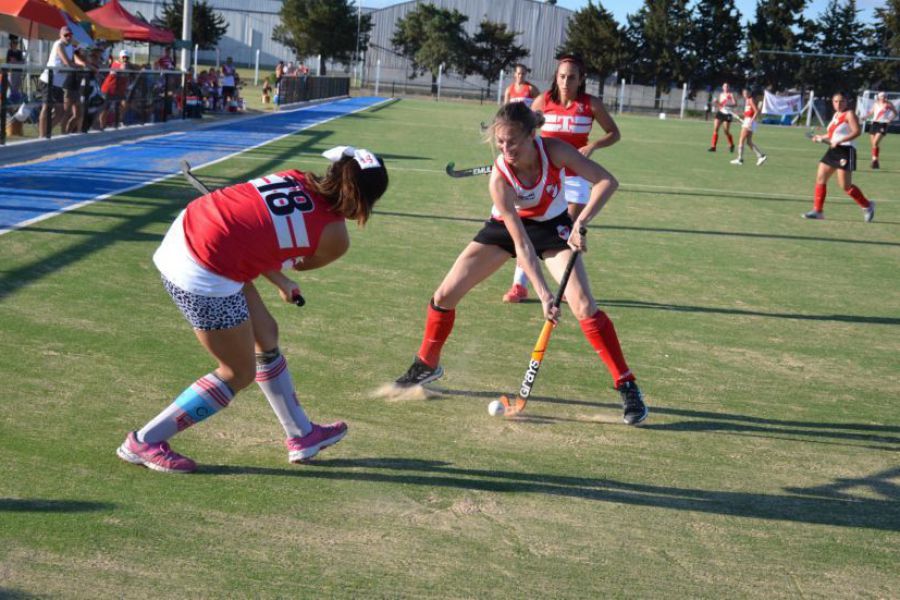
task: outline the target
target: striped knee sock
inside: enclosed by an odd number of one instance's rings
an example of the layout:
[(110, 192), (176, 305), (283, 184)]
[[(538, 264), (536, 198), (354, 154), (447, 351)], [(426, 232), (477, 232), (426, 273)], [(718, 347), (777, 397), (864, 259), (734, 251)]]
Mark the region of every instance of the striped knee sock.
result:
[(220, 410), (226, 408), (234, 397), (234, 393), (227, 384), (217, 377), (213, 372), (201, 378), (182, 392), (176, 400), (136, 433), (138, 441), (146, 443), (158, 443), (167, 440), (179, 432), (211, 416)]
[(302, 437), (312, 431), (312, 426), (296, 397), (294, 385), (284, 357), (277, 348), (271, 351), (257, 354), (256, 381), (266, 397), (288, 437)]

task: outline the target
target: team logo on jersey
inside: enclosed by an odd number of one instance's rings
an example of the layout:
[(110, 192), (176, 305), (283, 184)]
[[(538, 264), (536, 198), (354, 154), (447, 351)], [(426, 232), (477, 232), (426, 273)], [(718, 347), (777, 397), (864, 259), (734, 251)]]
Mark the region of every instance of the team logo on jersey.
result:
[(535, 198), (534, 192), (523, 193), (517, 194), (518, 199), (523, 203), (533, 201)]
[(557, 226), (557, 231), (560, 239), (564, 240), (568, 240), (571, 233), (570, 227), (566, 225), (561, 224)]
[(556, 198), (559, 192), (559, 186), (555, 184), (548, 184), (545, 189), (548, 195), (552, 198)]
[(844, 158), (841, 158), (839, 162), (842, 167), (846, 166), (848, 161)]
[(576, 112), (579, 113), (584, 113), (585, 109), (584, 105), (580, 103), (576, 104)]

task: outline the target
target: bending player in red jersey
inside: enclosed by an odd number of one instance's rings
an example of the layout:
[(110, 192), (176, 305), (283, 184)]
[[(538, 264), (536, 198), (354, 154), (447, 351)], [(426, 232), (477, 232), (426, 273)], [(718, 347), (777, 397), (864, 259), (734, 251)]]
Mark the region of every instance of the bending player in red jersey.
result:
[(153, 258), (165, 287), (194, 330), (197, 339), (218, 363), (218, 367), (189, 386), (175, 401), (139, 430), (130, 432), (116, 454), (125, 461), (163, 472), (189, 472), (196, 469), (194, 461), (171, 450), (167, 441), (176, 434), (227, 407), (236, 393), (256, 380), (286, 432), (289, 462), (300, 462), (315, 456), (319, 450), (340, 441), (348, 429), (343, 421), (323, 426), (310, 422), (296, 398), (293, 383), (284, 358), (278, 350), (278, 325), (264, 304), (252, 281), (261, 275), (274, 284), (285, 303), (300, 298), (298, 285), (280, 271), (288, 265), (300, 271), (322, 268), (345, 254), (350, 242), (345, 219), (353, 219), (362, 227), (389, 183), (383, 161), (367, 150), (339, 147), (325, 153), (333, 163), (324, 177), (291, 169), (214, 191), (191, 202), (173, 223)]
[(880, 92), (876, 95), (876, 99), (870, 112), (867, 116), (871, 116), (872, 120), (870, 128), (871, 156), (871, 169), (880, 169), (880, 145), (881, 141), (887, 133), (890, 125), (898, 116), (898, 112), (895, 106), (891, 102), (887, 100), (885, 92)]
[[(510, 103), (502, 107), (495, 117), (491, 130), (501, 152), (495, 161), (489, 185), (492, 202), (491, 218), (462, 252), (431, 298), (422, 343), (409, 370), (395, 382), (398, 387), (406, 388), (431, 382), (443, 376), (440, 360), (441, 351), (453, 328), (457, 306), (469, 291), (496, 271), (512, 257), (516, 257), (534, 284), (546, 319), (558, 320), (560, 310), (553, 305), (553, 295), (544, 278), (538, 259), (544, 260), (555, 279), (560, 280), (573, 250), (585, 251), (586, 239), (578, 232), (595, 217), (617, 189), (618, 183), (611, 174), (567, 143), (556, 139), (544, 139), (535, 135), (544, 118), (520, 103)], [(633, 426), (647, 417), (647, 409), (632, 372), (625, 361), (613, 323), (597, 305), (592, 295), (583, 261), (579, 255), (567, 289), (569, 307), (580, 324), (585, 336), (607, 367), (622, 398), (625, 422)], [(590, 200), (573, 224), (561, 187), (563, 168), (590, 181)]]
[(523, 64), (516, 64), (514, 71), (514, 81), (506, 89), (504, 93), (504, 104), (512, 102), (523, 102), (530, 108), (534, 100), (539, 95), (539, 90), (532, 84), (524, 79), (529, 71)]
[(818, 166), (814, 196), (814, 209), (802, 215), (806, 219), (823, 219), (827, 182), (833, 174), (837, 173), (839, 185), (863, 210), (865, 222), (871, 222), (875, 217), (875, 201), (868, 200), (860, 189), (852, 183), (852, 173), (856, 168), (856, 150), (852, 141), (860, 135), (860, 126), (854, 111), (849, 109), (846, 97), (843, 93), (837, 93), (831, 98), (835, 113), (827, 129), (826, 135), (818, 135), (811, 137), (814, 142), (830, 144), (830, 148), (822, 158)]
[(729, 143), (729, 151), (733, 152), (735, 147), (733, 138), (730, 132), (730, 127), (733, 117), (732, 109), (737, 105), (734, 96), (731, 92), (728, 83), (723, 83), (721, 92), (716, 98), (715, 102), (716, 112), (714, 120), (714, 130), (710, 147), (708, 152), (715, 152), (717, 146), (719, 129), (724, 123), (724, 131)]
[(757, 156), (756, 166), (760, 166), (767, 160), (767, 156), (762, 151), (753, 141), (753, 135), (756, 130), (759, 109), (753, 97), (751, 90), (745, 88), (742, 92), (745, 104), (738, 148), (738, 154), (737, 158), (731, 161), (731, 164), (743, 165), (743, 152), (745, 143), (749, 146)]
[[(563, 55), (559, 61), (551, 89), (538, 97), (531, 106), (533, 110), (543, 113), (545, 122), (541, 129), (541, 137), (560, 139), (574, 147), (588, 159), (595, 150), (610, 146), (620, 140), (621, 136), (617, 126), (600, 99), (586, 92), (586, 69), (582, 61), (574, 55)], [(590, 185), (582, 178), (572, 173), (564, 173), (564, 190), (570, 216), (575, 220), (588, 201), (590, 193)], [(527, 298), (528, 279), (521, 267), (517, 266), (511, 288), (503, 297), (503, 302), (518, 303)], [(606, 133), (593, 142), (589, 142), (590, 131), (595, 120)]]

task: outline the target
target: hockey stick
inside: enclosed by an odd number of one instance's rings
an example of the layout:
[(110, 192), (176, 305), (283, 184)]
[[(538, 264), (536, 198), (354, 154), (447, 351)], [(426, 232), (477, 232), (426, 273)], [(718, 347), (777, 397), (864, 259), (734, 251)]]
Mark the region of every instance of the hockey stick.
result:
[[(504, 408), (504, 415), (514, 415), (524, 410), (541, 366), (553, 330), (555, 326), (555, 322), (548, 319), (544, 324), (534, 348), (519, 391), (513, 404), (508, 396), (502, 394), (499, 400)], [(576, 261), (580, 252), (575, 251), (570, 258), (560, 282), (559, 290), (554, 298), (553, 307), (558, 308), (560, 304)], [(579, 231), (582, 236), (586, 235), (587, 230), (583, 228)]]
[[(183, 160), (181, 164), (182, 168), (182, 172), (186, 180), (199, 191), (205, 195), (210, 193), (210, 189), (193, 174), (191, 170), (191, 166), (187, 160)], [(305, 306), (305, 299), (299, 291), (296, 291), (292, 296), (293, 303), (299, 307)]]
[(190, 164), (187, 160), (183, 160), (181, 164), (183, 174), (186, 180), (196, 189), (205, 195), (210, 193), (210, 189), (205, 185), (192, 173)]
[(455, 178), (460, 178), (481, 175), (489, 175), (492, 171), (493, 165), (485, 165), (466, 169), (454, 170), (455, 164), (454, 162), (449, 162), (446, 167), (446, 171), (449, 176)]

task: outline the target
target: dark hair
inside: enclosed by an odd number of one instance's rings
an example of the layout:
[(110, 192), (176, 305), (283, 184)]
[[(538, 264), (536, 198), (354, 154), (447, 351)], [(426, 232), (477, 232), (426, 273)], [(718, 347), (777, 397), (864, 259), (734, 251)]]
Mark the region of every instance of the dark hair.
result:
[(526, 74), (530, 72), (530, 69), (525, 65), (521, 63), (516, 63), (513, 68), (513, 71), (518, 70), (520, 67)]
[(539, 129), (544, 123), (544, 118), (542, 114), (532, 110), (522, 102), (511, 102), (502, 106), (495, 115), (492, 125), (488, 130), (491, 137), (495, 135), (496, 128), (501, 125), (518, 124), (526, 134), (530, 134)]
[(575, 64), (579, 68), (579, 73), (582, 77), (582, 81), (577, 90), (576, 96), (580, 96), (586, 92), (586, 68), (582, 59), (578, 56), (574, 54), (563, 54), (556, 59), (559, 61), (555, 71), (550, 91), (550, 96), (553, 101), (557, 103), (561, 102), (560, 95), (560, 90), (557, 81), (557, 77), (560, 66), (567, 62)]
[(334, 211), (348, 219), (356, 220), (360, 226), (364, 225), (370, 217), (375, 203), (385, 193), (389, 182), (387, 172), (382, 159), (376, 155), (379, 167), (362, 169), (356, 159), (350, 156), (345, 156), (331, 165), (323, 178), (311, 173), (307, 173), (307, 180), (313, 190), (327, 199)]

